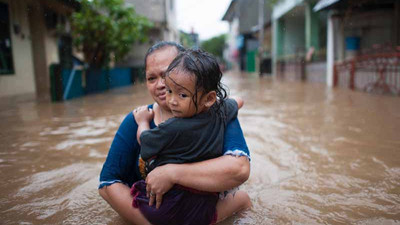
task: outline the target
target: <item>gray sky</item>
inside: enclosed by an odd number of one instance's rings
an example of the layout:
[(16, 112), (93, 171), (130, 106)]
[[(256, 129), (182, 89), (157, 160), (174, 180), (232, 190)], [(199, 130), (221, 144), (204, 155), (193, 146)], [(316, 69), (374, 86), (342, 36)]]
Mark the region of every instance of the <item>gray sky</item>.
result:
[(176, 0), (177, 20), (178, 29), (188, 32), (193, 28), (195, 32), (199, 34), (200, 40), (205, 40), (220, 34), (228, 32), (229, 27), (227, 22), (221, 20), (229, 5), (232, 0)]

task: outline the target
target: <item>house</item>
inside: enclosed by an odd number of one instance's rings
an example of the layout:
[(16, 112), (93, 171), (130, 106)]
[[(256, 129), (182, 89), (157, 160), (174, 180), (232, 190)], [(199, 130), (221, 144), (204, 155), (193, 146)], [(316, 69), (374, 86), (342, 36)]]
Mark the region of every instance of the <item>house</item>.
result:
[[(227, 46), (223, 56), (228, 63), (228, 67), (239, 68), (243, 71), (252, 72), (258, 71), (257, 64), (257, 59), (260, 40), (258, 36), (259, 28), (259, 7), (260, 1), (253, 0), (249, 1), (243, 0), (232, 0), (222, 19), (229, 22), (229, 32), (227, 38)], [(265, 52), (269, 52), (271, 47), (270, 42), (271, 33), (269, 28), (270, 20), (270, 11), (268, 1), (263, 1), (263, 5), (264, 15), (262, 20), (263, 26), (266, 26), (265, 33), (263, 39), (263, 48)]]
[[(49, 66), (54, 63), (58, 63), (69, 64), (73, 62), (71, 56), (72, 46), (71, 39), (67, 34), (69, 30), (69, 23), (66, 17), (79, 7), (79, 3), (75, 0), (60, 0), (56, 1), (48, 0), (0, 0), (0, 93), (0, 97), (24, 94), (36, 94), (39, 99), (50, 99), (50, 83)], [(59, 34), (58, 25), (62, 25), (67, 29)]]
[(147, 49), (157, 42), (162, 41), (170, 41), (179, 42), (180, 37), (179, 32), (177, 28), (176, 15), (176, 9), (175, 0), (150, 0), (146, 1), (140, 0), (125, 0), (125, 4), (130, 6), (134, 6), (135, 10), (138, 14), (146, 17), (152, 22), (154, 26), (150, 29), (149, 34), (149, 41), (146, 43), (135, 43), (132, 48), (131, 52), (126, 56), (124, 60), (116, 63), (116, 65), (124, 67), (143, 67), (144, 63), (144, 59)]
[(327, 24), (327, 84), (330, 86), (340, 86), (373, 92), (386, 93), (390, 93), (400, 95), (400, 1), (396, 0), (320, 0), (314, 7), (314, 12), (321, 12), (323, 11), (328, 13)]
[(313, 8), (317, 2), (316, 0), (281, 0), (273, 8), (272, 18), (273, 30), (273, 71), (275, 75), (291, 80), (302, 80), (325, 83), (326, 79), (326, 24), (327, 12), (314, 12)]

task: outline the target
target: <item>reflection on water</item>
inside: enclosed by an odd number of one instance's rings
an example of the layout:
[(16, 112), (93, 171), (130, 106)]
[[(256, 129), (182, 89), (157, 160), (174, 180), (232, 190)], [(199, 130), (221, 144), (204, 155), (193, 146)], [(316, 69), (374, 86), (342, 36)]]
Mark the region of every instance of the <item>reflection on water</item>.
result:
[[(251, 195), (254, 207), (250, 210), (227, 220), (221, 224), (274, 224), (289, 223), (312, 224), (327, 223), (342, 224), (391, 224), (400, 222), (400, 141), (399, 137), (400, 119), (400, 98), (368, 94), (341, 89), (329, 89), (321, 84), (277, 81), (268, 77), (231, 73), (223, 77), (232, 95), (241, 95), (245, 100), (245, 107), (240, 110), (239, 117), (252, 155), (250, 179), (241, 187)], [(152, 102), (143, 84), (137, 85), (62, 103), (51, 104), (34, 102), (31, 97), (2, 98), (0, 102), (0, 139), (1, 145), (0, 158), (1, 178), (0, 214), (3, 224), (125, 224), (122, 220), (98, 195), (97, 188), (99, 172), (115, 132), (124, 116), (136, 106)]]

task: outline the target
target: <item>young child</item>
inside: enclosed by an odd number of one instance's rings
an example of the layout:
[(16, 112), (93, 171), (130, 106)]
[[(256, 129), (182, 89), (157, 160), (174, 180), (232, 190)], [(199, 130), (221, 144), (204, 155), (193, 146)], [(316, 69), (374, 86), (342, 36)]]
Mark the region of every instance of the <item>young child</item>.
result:
[[(242, 100), (226, 99), (226, 92), (220, 82), (222, 75), (217, 61), (212, 55), (200, 50), (187, 50), (176, 57), (167, 69), (165, 80), (165, 85), (167, 90), (166, 101), (174, 117), (169, 119), (153, 129), (149, 129), (149, 122), (152, 118), (152, 112), (135, 114), (135, 118), (138, 123), (138, 141), (141, 145), (141, 158), (146, 162), (146, 174), (158, 166), (170, 163), (187, 163), (201, 161), (217, 157), (222, 155), (224, 132), (227, 123), (236, 117), (238, 110), (243, 104)], [(176, 184), (171, 190), (163, 195), (163, 201), (159, 209), (149, 205), (149, 201), (146, 191), (146, 185), (144, 181), (139, 181), (132, 186), (133, 206), (138, 208), (151, 224), (155, 225), (162, 224), (211, 224), (217, 222), (216, 206), (218, 199), (217, 193), (204, 192), (187, 188)], [(243, 200), (231, 198), (232, 204), (239, 209), (246, 203), (236, 202)]]

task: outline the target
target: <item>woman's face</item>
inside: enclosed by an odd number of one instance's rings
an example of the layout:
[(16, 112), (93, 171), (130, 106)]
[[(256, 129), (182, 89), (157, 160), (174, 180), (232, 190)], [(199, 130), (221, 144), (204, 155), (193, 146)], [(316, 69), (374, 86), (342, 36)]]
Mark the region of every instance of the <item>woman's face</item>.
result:
[(162, 108), (167, 109), (166, 98), (166, 90), (165, 86), (164, 75), (169, 65), (173, 60), (177, 56), (178, 52), (175, 47), (169, 46), (156, 50), (147, 57), (146, 66), (146, 84), (150, 94), (153, 98)]

